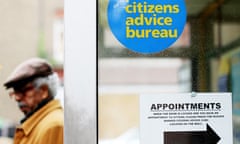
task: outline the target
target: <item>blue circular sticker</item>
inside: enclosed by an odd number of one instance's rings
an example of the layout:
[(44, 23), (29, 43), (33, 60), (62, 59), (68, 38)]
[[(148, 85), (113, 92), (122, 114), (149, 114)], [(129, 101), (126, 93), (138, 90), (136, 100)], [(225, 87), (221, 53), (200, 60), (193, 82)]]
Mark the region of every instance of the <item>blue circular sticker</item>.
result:
[(118, 40), (121, 43), (127, 48), (133, 51), (145, 54), (157, 53), (171, 46), (180, 36), (184, 28), (186, 21), (186, 9), (184, 0), (109, 0), (108, 9), (108, 22), (111, 30), (114, 35)]

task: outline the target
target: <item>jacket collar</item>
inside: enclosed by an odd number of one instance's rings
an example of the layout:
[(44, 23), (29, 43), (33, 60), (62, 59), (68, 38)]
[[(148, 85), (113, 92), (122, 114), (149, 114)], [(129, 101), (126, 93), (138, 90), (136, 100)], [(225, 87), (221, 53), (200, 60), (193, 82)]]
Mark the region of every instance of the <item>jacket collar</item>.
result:
[(31, 131), (45, 116), (52, 111), (56, 109), (62, 109), (60, 102), (57, 100), (52, 100), (49, 102), (33, 114), (22, 124), (21, 128), (26, 136), (27, 135), (31, 132)]
[(50, 98), (45, 99), (41, 102), (40, 102), (36, 108), (25, 116), (20, 122), (21, 123), (23, 123), (25, 121), (37, 111), (43, 107), (45, 105), (52, 100), (53, 100), (53, 97), (48, 97)]

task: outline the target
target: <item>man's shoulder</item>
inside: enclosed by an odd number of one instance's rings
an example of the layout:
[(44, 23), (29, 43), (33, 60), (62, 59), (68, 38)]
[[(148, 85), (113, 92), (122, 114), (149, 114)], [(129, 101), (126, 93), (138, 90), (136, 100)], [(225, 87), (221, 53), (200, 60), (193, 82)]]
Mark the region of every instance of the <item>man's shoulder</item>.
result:
[(40, 139), (42, 140), (40, 141), (44, 141), (44, 137), (46, 137), (50, 135), (63, 135), (64, 123), (64, 119), (63, 110), (61, 109), (56, 109), (50, 112), (46, 115), (41, 120), (36, 126), (34, 129), (32, 134), (36, 137)]
[(61, 109), (56, 109), (50, 112), (46, 115), (43, 117), (42, 117), (41, 121), (38, 122), (35, 126), (33, 130), (33, 134), (34, 133), (41, 137), (42, 136), (51, 131), (59, 131), (59, 132), (63, 131), (64, 125), (64, 117), (63, 110)]
[(64, 117), (63, 110), (61, 109), (56, 109), (52, 111), (45, 116), (41, 121), (42, 125), (49, 126), (63, 126), (64, 122)]

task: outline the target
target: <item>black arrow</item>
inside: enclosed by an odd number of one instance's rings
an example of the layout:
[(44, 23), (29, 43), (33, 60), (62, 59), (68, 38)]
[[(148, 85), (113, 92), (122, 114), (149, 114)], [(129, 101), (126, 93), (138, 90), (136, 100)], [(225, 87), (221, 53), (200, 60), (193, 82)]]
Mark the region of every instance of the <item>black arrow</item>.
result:
[(174, 132), (164, 132), (164, 144), (217, 144), (220, 139), (220, 138), (211, 127), (207, 124), (207, 130), (205, 131), (196, 131), (180, 132), (182, 131)]

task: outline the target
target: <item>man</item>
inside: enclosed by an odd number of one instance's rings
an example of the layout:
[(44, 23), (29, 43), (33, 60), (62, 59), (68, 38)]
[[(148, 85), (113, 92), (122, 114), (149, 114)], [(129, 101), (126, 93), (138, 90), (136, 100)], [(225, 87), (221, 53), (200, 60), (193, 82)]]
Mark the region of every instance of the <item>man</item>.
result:
[(12, 88), (13, 91), (9, 93), (11, 97), (15, 99), (21, 111), (24, 113), (25, 117), (21, 121), (21, 125), (17, 127), (15, 132), (14, 139), (14, 144), (63, 144), (63, 118), (63, 110), (59, 101), (54, 99), (54, 97), (56, 94), (58, 83), (58, 79), (57, 74), (53, 72), (52, 68), (49, 63), (42, 59), (38, 58), (33, 58), (26, 61), (21, 64), (15, 69), (7, 80), (3, 85), (8, 89)]

